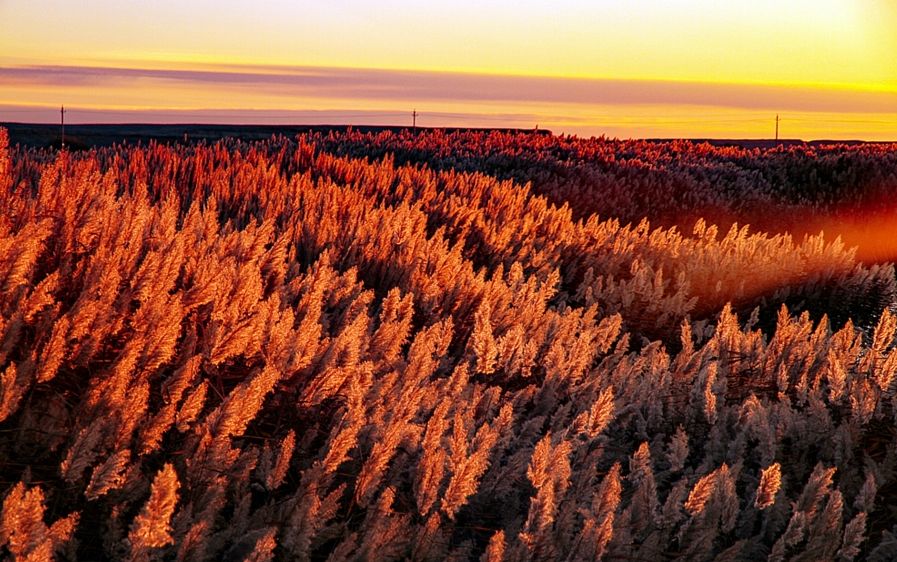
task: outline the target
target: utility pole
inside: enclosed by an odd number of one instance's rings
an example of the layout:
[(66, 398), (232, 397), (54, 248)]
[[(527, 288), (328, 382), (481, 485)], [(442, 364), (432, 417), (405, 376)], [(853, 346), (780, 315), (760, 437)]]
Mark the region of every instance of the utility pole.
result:
[(779, 126), (780, 118), (778, 114), (777, 113), (776, 118), (775, 139), (777, 143), (779, 139)]
[(417, 112), (415, 108), (413, 111), (412, 117), (413, 115), (413, 131), (417, 132), (416, 131), (416, 124)]
[(60, 111), (61, 117), (61, 148), (64, 149), (65, 147), (65, 123), (64, 119), (65, 111), (63, 104)]

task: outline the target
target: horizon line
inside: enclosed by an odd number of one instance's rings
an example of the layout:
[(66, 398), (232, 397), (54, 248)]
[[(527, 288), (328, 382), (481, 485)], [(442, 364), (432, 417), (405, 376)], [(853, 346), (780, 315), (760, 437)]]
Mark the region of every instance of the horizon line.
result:
[[(425, 125), (414, 126), (384, 123), (371, 124), (333, 123), (270, 123), (194, 122), (161, 123), (145, 122), (110, 122), (106, 123), (66, 123), (66, 127), (209, 127), (262, 128), (274, 129), (279, 128), (339, 129), (357, 128), (384, 129), (394, 132), (418, 130), (429, 131), (452, 130), (481, 132), (510, 132), (529, 133), (556, 136), (566, 136), (583, 139), (603, 137), (607, 140), (663, 142), (680, 140), (693, 142), (708, 141), (720, 142), (771, 143), (836, 144), (851, 143), (874, 144), (897, 144), (897, 137), (893, 140), (871, 140), (860, 138), (818, 138), (784, 137), (780, 138), (762, 137), (665, 136), (622, 137), (603, 135), (581, 135), (574, 133), (555, 132), (548, 128), (530, 128), (510, 126), (466, 125), (429, 126)], [(59, 127), (59, 123), (41, 122), (0, 121), (0, 127), (15, 126), (38, 127), (52, 129)]]

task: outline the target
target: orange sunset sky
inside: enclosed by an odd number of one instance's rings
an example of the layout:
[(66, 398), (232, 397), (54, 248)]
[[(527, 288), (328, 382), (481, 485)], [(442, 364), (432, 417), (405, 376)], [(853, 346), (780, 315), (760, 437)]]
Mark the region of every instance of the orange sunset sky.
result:
[(623, 137), (691, 137), (772, 138), (776, 113), (781, 115), (783, 138), (897, 140), (897, 0), (779, 0), (477, 1), (429, 2), (404, 0), (250, 1), (0, 0), (0, 121), (56, 122), (60, 103), (67, 107), (67, 122), (165, 122), (410, 124), (412, 109), (419, 110), (418, 125), (538, 127), (560, 132)]

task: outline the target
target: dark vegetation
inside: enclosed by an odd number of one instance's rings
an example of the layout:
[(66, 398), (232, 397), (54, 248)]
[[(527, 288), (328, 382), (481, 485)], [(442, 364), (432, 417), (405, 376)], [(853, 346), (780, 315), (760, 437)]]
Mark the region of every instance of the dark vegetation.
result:
[[(147, 143), (151, 141), (166, 143), (194, 142), (204, 141), (213, 142), (229, 138), (239, 138), (245, 141), (267, 140), (274, 136), (293, 136), (312, 133), (344, 132), (350, 129), (361, 133), (402, 132), (406, 127), (393, 126), (349, 125), (246, 125), (200, 124), (66, 124), (66, 144), (71, 149), (87, 149), (95, 147), (105, 147), (123, 143)], [(60, 124), (0, 123), (2, 127), (7, 128), (11, 144), (18, 144), (35, 148), (60, 148), (62, 139)], [(514, 129), (450, 129), (438, 129), (448, 133), (460, 131), (473, 131), (517, 133), (522, 131)], [(551, 131), (538, 131), (542, 135), (550, 135)], [(419, 131), (429, 131), (422, 127)]]

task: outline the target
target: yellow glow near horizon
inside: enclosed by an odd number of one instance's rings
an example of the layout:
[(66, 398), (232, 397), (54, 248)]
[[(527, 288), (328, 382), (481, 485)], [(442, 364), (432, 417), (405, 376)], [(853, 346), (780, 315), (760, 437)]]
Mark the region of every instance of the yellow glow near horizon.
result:
[[(39, 65), (80, 66), (226, 71), (237, 65), (271, 74), (297, 67), (416, 70), (430, 72), (461, 72), (485, 75), (660, 81), (681, 83), (804, 86), (849, 96), (851, 92), (897, 92), (897, 2), (890, 0), (631, 0), (624, 2), (605, 0), (458, 0), (439, 4), (409, 0), (331, 0), (327, 2), (224, 0), (158, 0), (150, 3), (133, 0), (10, 0), (0, 1), (0, 69)], [(350, 99), (334, 99), (310, 94), (292, 97), (232, 84), (224, 92), (218, 84), (139, 77), (131, 81), (93, 83), (84, 77), (78, 84), (10, 83), (0, 90), (0, 103), (12, 105), (67, 104), (96, 108), (111, 107), (140, 109), (193, 108), (345, 108), (389, 110), (408, 106), (408, 99), (365, 98), (362, 89)], [(596, 114), (613, 114), (618, 122), (636, 115), (662, 126), (664, 115), (699, 115), (699, 105), (645, 109), (619, 102), (612, 112), (577, 101), (564, 107), (520, 100), (505, 105), (485, 101), (420, 99), (418, 103), (435, 110), (475, 113), (510, 111), (538, 115), (563, 114), (577, 122)], [(887, 125), (869, 133), (897, 138), (896, 107), (880, 120)], [(700, 136), (711, 129), (697, 125), (690, 136)], [(729, 107), (730, 100), (720, 98), (718, 106)], [(645, 132), (645, 122), (632, 129)]]

